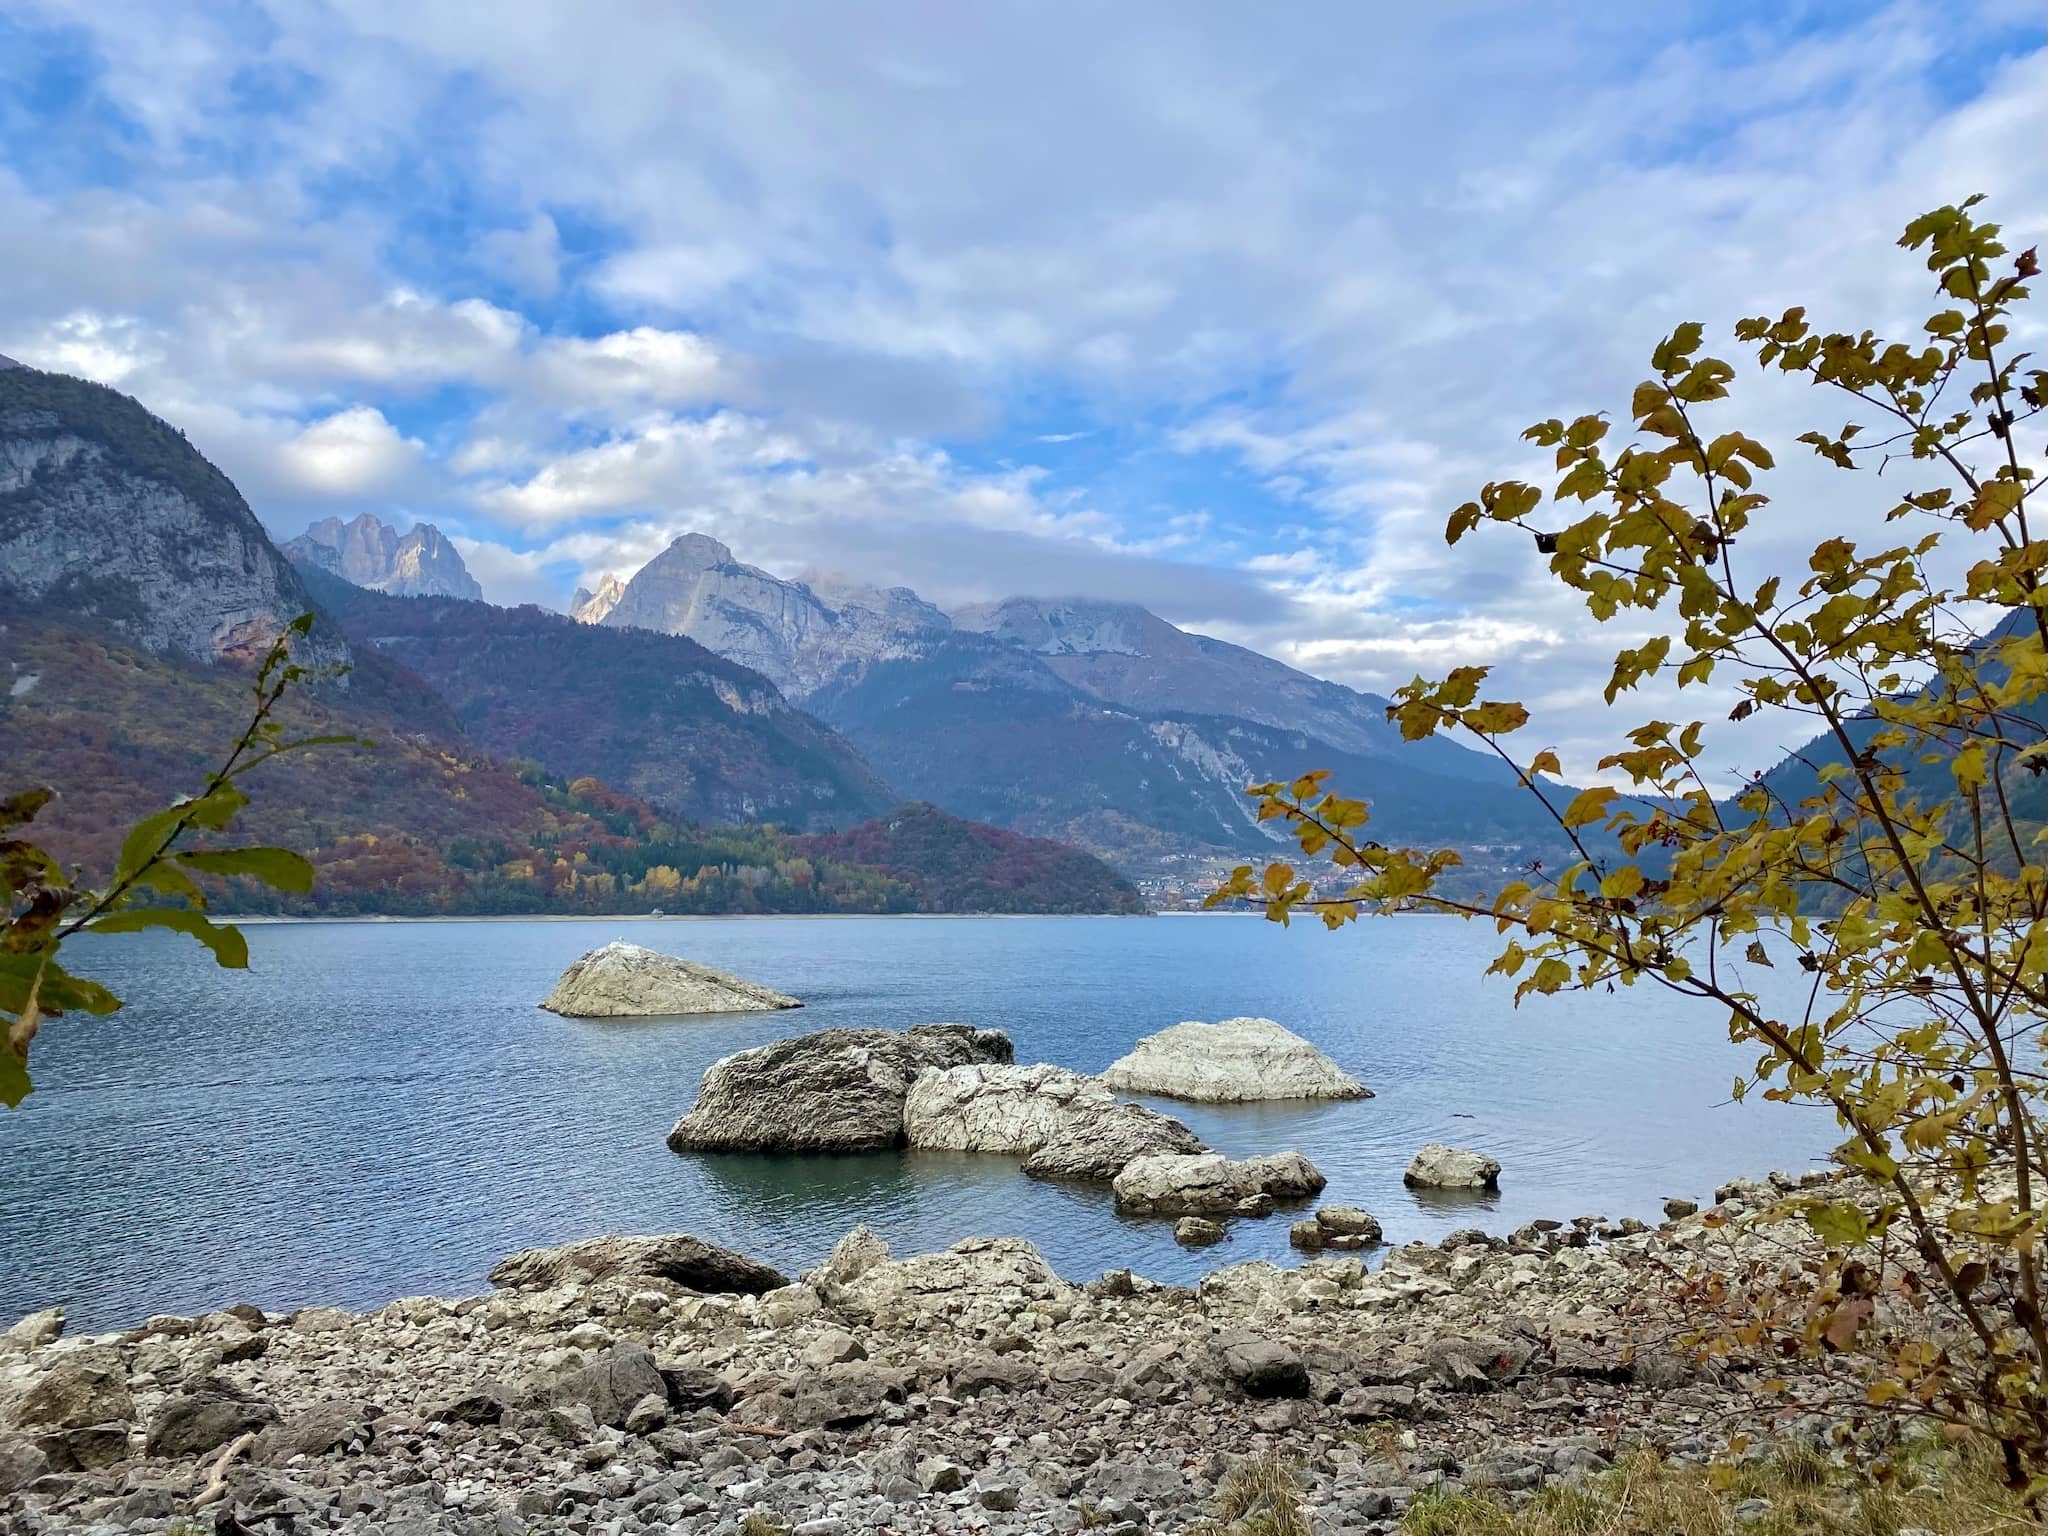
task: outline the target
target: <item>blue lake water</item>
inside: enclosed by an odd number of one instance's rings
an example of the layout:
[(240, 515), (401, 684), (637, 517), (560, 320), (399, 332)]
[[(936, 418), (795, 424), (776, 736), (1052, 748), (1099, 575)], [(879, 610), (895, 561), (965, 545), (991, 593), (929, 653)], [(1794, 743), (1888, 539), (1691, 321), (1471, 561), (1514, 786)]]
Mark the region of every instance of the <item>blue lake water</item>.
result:
[[(1502, 1233), (1534, 1217), (1657, 1216), (1666, 1195), (1703, 1196), (1728, 1177), (1810, 1165), (1834, 1140), (1827, 1120), (1786, 1106), (1725, 1102), (1750, 1052), (1730, 1046), (1719, 1013), (1646, 987), (1514, 1006), (1509, 984), (1480, 974), (1500, 943), (1489, 928), (1431, 916), (1364, 922), (1339, 935), (1230, 917), (1151, 918), (678, 920), (283, 924), (250, 926), (251, 970), (220, 972), (197, 946), (171, 935), (89, 941), (66, 957), (131, 1000), (117, 1016), (55, 1020), (36, 1042), (36, 1093), (0, 1125), (0, 1319), (62, 1301), (81, 1330), (228, 1304), (372, 1306), (404, 1294), (474, 1294), (503, 1254), (607, 1231), (690, 1231), (798, 1271), (863, 1221), (903, 1254), (982, 1234), (1024, 1235), (1074, 1279), (1123, 1265), (1169, 1281), (1248, 1257), (1291, 1261), (1284, 1216), (1235, 1224), (1224, 1246), (1190, 1254), (1171, 1242), (1170, 1223), (1119, 1219), (1106, 1188), (1036, 1183), (1006, 1157), (908, 1152), (833, 1158), (674, 1155), (663, 1140), (715, 1058), (777, 1036), (830, 1026), (962, 1021), (1009, 1031), (1019, 1058), (1099, 1071), (1142, 1035), (1182, 1020), (1262, 1013), (1311, 1038), (1377, 1092), (1365, 1102), (1223, 1108), (1160, 1103), (1230, 1153), (1301, 1148), (1331, 1179), (1325, 1198), (1368, 1207), (1394, 1244), (1476, 1224)], [(534, 1006), (579, 953), (620, 935), (753, 978), (808, 1000), (804, 1012), (624, 1023), (562, 1020)], [(1431, 1139), (1476, 1146), (1506, 1166), (1497, 1198), (1422, 1198), (1400, 1179), (1415, 1149)], [(1784, 972), (1760, 972), (1757, 990), (1794, 986)]]

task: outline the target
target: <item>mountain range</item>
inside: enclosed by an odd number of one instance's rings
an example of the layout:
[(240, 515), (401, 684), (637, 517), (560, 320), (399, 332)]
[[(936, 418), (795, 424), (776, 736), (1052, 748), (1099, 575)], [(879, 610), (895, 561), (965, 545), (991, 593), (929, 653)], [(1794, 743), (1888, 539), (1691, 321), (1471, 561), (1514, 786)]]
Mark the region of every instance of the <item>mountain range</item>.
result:
[[(288, 699), (280, 720), (295, 732), (368, 737), (372, 746), (333, 744), (265, 764), (237, 831), (310, 852), (319, 874), (310, 900), (235, 888), (230, 909), (345, 912), (1140, 911), (1139, 892), (1090, 854), (969, 824), (934, 806), (902, 806), (853, 748), (757, 674), (681, 637), (593, 628), (537, 609), (499, 609), (475, 600), (371, 591), (336, 574), (349, 567), (399, 586), (452, 577), (439, 535), (387, 539), (376, 519), (322, 528), (285, 558), (232, 484), (174, 429), (111, 388), (14, 366), (0, 372), (0, 794), (46, 782), (60, 791), (33, 826), (38, 842), (91, 877), (110, 867), (124, 826), (200, 783), (248, 717), (249, 663), (306, 610), (319, 618), (294, 655), (316, 673)], [(804, 829), (854, 836), (848, 845), (805, 841)]]
[(1177, 861), (1256, 855), (1282, 846), (1279, 829), (1258, 822), (1244, 785), (1326, 766), (1373, 803), (1375, 836), (1540, 856), (1555, 840), (1554, 824), (1500, 762), (1443, 738), (1408, 743), (1386, 717), (1386, 699), (1312, 677), (1241, 646), (1184, 631), (1133, 603), (1020, 597), (946, 611), (907, 588), (862, 586), (827, 578), (785, 579), (738, 560), (726, 545), (702, 533), (684, 534), (627, 581), (607, 575), (598, 595), (580, 594), (577, 616), (606, 628), (678, 634), (756, 670), (852, 742), (897, 791), (978, 819), (1090, 848), (1132, 870), (1151, 872)]
[(1185, 631), (1133, 603), (1023, 596), (948, 610), (905, 587), (774, 576), (703, 533), (685, 533), (628, 579), (607, 576), (566, 615), (485, 604), (454, 546), (428, 522), (401, 533), (372, 515), (320, 521), (278, 550), (234, 487), (174, 429), (122, 395), (76, 379), (19, 368), (0, 371), (0, 587), (43, 621), (178, 662), (207, 664), (255, 655), (293, 614), (315, 606), (324, 614), (307, 659), (355, 667), (328, 695), (387, 721), (406, 715), (405, 731), (467, 756), (523, 765), (566, 786), (589, 780), (687, 824), (772, 823), (796, 835), (845, 831), (904, 802), (1087, 850), (1154, 884), (1199, 887), (1222, 864), (1281, 851), (1285, 832), (1258, 821), (1244, 785), (1326, 767), (1372, 803), (1376, 838), (1463, 847), (1476, 880), (1557, 852), (1553, 821), (1501, 763), (1444, 739), (1404, 742), (1379, 697), (1311, 676), (1241, 646)]

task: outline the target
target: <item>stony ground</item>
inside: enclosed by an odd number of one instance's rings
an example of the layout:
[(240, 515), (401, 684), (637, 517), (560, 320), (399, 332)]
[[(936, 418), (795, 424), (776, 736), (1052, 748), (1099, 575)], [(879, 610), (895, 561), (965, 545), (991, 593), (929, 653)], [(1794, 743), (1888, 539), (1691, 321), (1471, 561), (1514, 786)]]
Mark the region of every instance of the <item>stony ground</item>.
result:
[[(318, 1307), (283, 1318), (247, 1307), (90, 1338), (60, 1338), (46, 1314), (17, 1326), (0, 1350), (0, 1531), (343, 1531), (368, 1536), (767, 1532), (1176, 1532), (1210, 1519), (1219, 1486), (1244, 1459), (1277, 1452), (1300, 1464), (1321, 1530), (1385, 1532), (1421, 1490), (1468, 1485), (1521, 1494), (1553, 1478), (1584, 1478), (1643, 1441), (1683, 1458), (1705, 1458), (1748, 1418), (1740, 1383), (1709, 1379), (1655, 1341), (1635, 1309), (1733, 1231), (1690, 1217), (1647, 1232), (1586, 1220), (1491, 1241), (1475, 1233), (1392, 1251), (1370, 1272), (1356, 1255), (1219, 1268), (1190, 1290), (1118, 1274), (1075, 1287), (1018, 1240), (974, 1239), (944, 1253), (894, 1260), (865, 1230), (848, 1235), (825, 1266), (796, 1282), (692, 1240), (605, 1239), (507, 1262), (488, 1297), (404, 1300), (364, 1316)], [(1764, 1203), (1766, 1188), (1726, 1190), (1728, 1212)]]

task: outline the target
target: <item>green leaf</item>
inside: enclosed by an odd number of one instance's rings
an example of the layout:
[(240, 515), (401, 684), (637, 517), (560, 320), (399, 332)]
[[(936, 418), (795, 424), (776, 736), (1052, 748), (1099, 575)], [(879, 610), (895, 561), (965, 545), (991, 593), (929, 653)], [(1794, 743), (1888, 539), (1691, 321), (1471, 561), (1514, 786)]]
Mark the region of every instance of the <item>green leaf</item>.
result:
[(26, 1062), (10, 1050), (0, 1047), (0, 1102), (10, 1109), (18, 1107), (31, 1090), (32, 1086)]
[(226, 877), (245, 876), (259, 880), (279, 890), (300, 894), (310, 892), (315, 873), (313, 864), (300, 854), (283, 848), (260, 846), (239, 849), (180, 853), (174, 856), (180, 865), (197, 872)]
[(113, 881), (117, 885), (127, 882), (159, 851), (184, 814), (186, 807), (181, 803), (145, 817), (132, 827), (124, 839), (117, 858)]
[(245, 937), (234, 927), (213, 923), (197, 912), (184, 909), (151, 908), (126, 910), (104, 916), (90, 925), (92, 932), (135, 932), (159, 926), (187, 934), (208, 947), (222, 968), (246, 968), (249, 961)]
[(96, 1015), (105, 1015), (117, 1011), (122, 1005), (121, 1000), (105, 987), (94, 981), (72, 975), (52, 958), (45, 968), (39, 998), (45, 1013), (80, 1010)]
[(1824, 1202), (1816, 1202), (1806, 1206), (1802, 1214), (1809, 1225), (1830, 1248), (1843, 1248), (1862, 1242), (1870, 1235), (1870, 1225), (1862, 1210), (1853, 1204)]

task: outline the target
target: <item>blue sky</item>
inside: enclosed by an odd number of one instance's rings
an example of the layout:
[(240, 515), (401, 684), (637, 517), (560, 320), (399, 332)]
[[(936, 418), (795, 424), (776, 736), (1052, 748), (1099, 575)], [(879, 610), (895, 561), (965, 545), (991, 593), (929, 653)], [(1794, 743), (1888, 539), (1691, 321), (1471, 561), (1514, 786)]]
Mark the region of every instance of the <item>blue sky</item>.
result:
[[(1491, 661), (1556, 718), (1567, 763), (1597, 735), (1595, 639), (1516, 548), (1442, 550), (1443, 515), (1483, 480), (1529, 470), (1516, 434), (1532, 418), (1619, 405), (1665, 329), (1804, 302), (1847, 323), (1908, 326), (1923, 315), (1921, 273), (1889, 243), (1914, 212), (1979, 190), (2024, 238), (2048, 215), (2048, 59), (2036, 0), (1877, 5), (1533, 3), (1256, 9), (1217, 5), (710, 5), (650, 18), (631, 0), (374, 3), (0, 0), (0, 352), (113, 382), (187, 429), (281, 535), (331, 513), (433, 521), (456, 537), (493, 598), (557, 604), (605, 569), (628, 573), (684, 528), (712, 531), (757, 565), (912, 584), (941, 602), (1030, 592), (1122, 597), (1369, 689), (1466, 660)], [(1750, 430), (1804, 430), (1811, 403), (1767, 382), (1750, 397)], [(1796, 469), (1781, 494), (1786, 559), (1822, 511)]]

